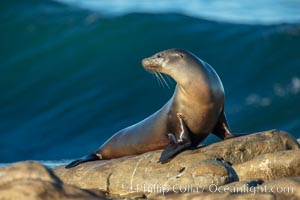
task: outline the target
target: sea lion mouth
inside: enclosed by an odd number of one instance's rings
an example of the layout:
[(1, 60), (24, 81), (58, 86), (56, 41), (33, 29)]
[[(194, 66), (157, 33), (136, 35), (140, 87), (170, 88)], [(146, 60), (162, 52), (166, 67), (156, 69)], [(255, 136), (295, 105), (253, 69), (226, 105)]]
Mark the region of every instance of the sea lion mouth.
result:
[(154, 71), (158, 71), (159, 69), (159, 67), (153, 63), (147, 58), (146, 58), (142, 60), (142, 63), (143, 67), (147, 70)]

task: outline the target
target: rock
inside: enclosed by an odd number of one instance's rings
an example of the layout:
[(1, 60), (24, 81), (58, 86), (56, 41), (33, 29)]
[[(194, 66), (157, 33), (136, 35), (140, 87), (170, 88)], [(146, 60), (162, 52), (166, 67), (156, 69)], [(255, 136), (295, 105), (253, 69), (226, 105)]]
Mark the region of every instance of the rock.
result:
[(254, 199), (273, 200), (284, 199), (283, 195), (274, 196), (273, 194), (266, 194), (262, 193), (253, 195), (248, 193), (244, 194), (240, 194), (236, 195), (237, 194), (223, 193), (211, 193), (205, 192), (203, 193), (193, 193), (175, 194), (159, 195), (157, 194), (150, 197), (149, 199), (154, 200), (200, 200), (198, 199), (205, 200), (216, 200), (220, 199), (225, 200), (243, 200), (247, 199), (251, 200)]
[(240, 181), (252, 179), (260, 179), (266, 181), (274, 179), (287, 177), (300, 176), (300, 149), (296, 150), (291, 150), (272, 153), (266, 154), (261, 155), (251, 160), (241, 164), (232, 166), (238, 175)]
[(300, 177), (290, 178), (278, 179), (274, 180), (264, 183), (258, 180), (247, 181), (243, 181), (231, 183), (217, 188), (215, 187), (208, 188), (204, 191), (193, 192), (189, 193), (169, 193), (164, 195), (160, 194), (156, 194), (148, 195), (149, 199), (167, 200), (188, 199), (196, 199), (213, 200), (217, 199), (232, 200), (255, 199), (265, 199), (269, 200), (288, 199), (300, 199)]
[(52, 183), (61, 183), (61, 182), (54, 174), (54, 173), (47, 168), (36, 162), (28, 161), (26, 162), (20, 162), (9, 166), (4, 168), (0, 168), (0, 185), (2, 185), (15, 181), (26, 179), (37, 180), (41, 180), (46, 181)]
[[(221, 162), (216, 160), (205, 160), (194, 164), (194, 165), (190, 167), (190, 172), (192, 176), (194, 179), (195, 185), (208, 186), (212, 184), (221, 185), (223, 185), (238, 180), (237, 174), (236, 173), (231, 166), (226, 163)], [(176, 184), (176, 182), (173, 183)]]
[[(171, 186), (177, 187), (177, 184), (185, 185), (198, 184), (200, 180), (207, 182), (217, 180), (231, 180), (232, 176), (228, 170), (229, 166), (226, 164), (221, 164), (222, 162), (211, 163), (207, 160), (214, 162), (214, 157), (203, 154), (199, 155), (196, 160), (192, 160), (183, 158), (182, 162), (177, 158), (177, 162), (171, 162), (164, 164), (156, 163), (160, 155), (160, 151), (150, 152), (139, 156), (127, 157), (106, 161), (101, 161), (85, 163), (74, 168), (67, 170), (62, 166), (55, 169), (55, 173), (65, 182), (83, 188), (94, 188), (99, 189), (108, 193), (112, 196), (121, 195), (121, 196), (133, 194), (134, 195), (154, 192), (161, 193), (169, 191)], [(215, 169), (222, 169), (221, 172), (216, 172), (216, 177), (209, 176), (205, 170), (197, 169), (198, 165), (206, 165), (200, 161), (206, 161), (208, 166), (215, 165)]]
[(53, 172), (42, 165), (36, 162), (21, 162), (4, 168), (0, 168), (0, 199), (11, 200), (15, 200), (19, 199), (26, 200), (80, 200), (88, 200), (105, 199), (104, 194), (98, 191), (93, 191), (83, 190), (79, 188), (72, 186), (66, 185), (55, 176)]
[(265, 183), (260, 186), (261, 190), (265, 191), (269, 191), (272, 193), (285, 195), (283, 196), (288, 197), (284, 199), (300, 199), (300, 176), (296, 177), (279, 179), (276, 179)]
[[(238, 181), (227, 184), (219, 187), (220, 189), (220, 191), (224, 191), (226, 187), (232, 188), (236, 188), (241, 190), (242, 189), (250, 191), (250, 188), (257, 187), (259, 185), (263, 184), (264, 182), (263, 180), (257, 179), (252, 179), (250, 180), (242, 181)], [(212, 190), (208, 190), (210, 189), (206, 190), (207, 191), (212, 192)]]
[(204, 148), (201, 148), (193, 152), (194, 153), (202, 152), (208, 154), (212, 154), (219, 157), (232, 164), (237, 164), (245, 162), (254, 158), (262, 154), (270, 153), (287, 150), (295, 149), (299, 149), (300, 145), (297, 142), (291, 135), (286, 132), (277, 130), (271, 130), (269, 131), (261, 132), (235, 138), (212, 144)]
[[(292, 197), (296, 199), (300, 199), (300, 176), (298, 177), (284, 178), (280, 179), (276, 179), (269, 181), (265, 182), (259, 179), (255, 180), (241, 181), (231, 183), (220, 187), (220, 191), (225, 191), (225, 188), (231, 188), (236, 190), (235, 194), (238, 193), (251, 193), (252, 195), (260, 193), (269, 193), (277, 195), (282, 195), (286, 197), (291, 197), (288, 199), (292, 199)], [(238, 191), (243, 191), (241, 192), (236, 192)]]
[[(235, 181), (239, 178), (243, 180), (247, 177), (242, 172), (247, 166), (242, 164), (252, 160), (260, 155), (278, 152), (288, 150), (294, 150), (299, 149), (299, 145), (295, 139), (286, 132), (274, 130), (253, 134), (219, 142), (199, 149), (185, 151), (178, 155), (169, 162), (164, 164), (157, 163), (159, 157), (162, 151), (160, 150), (146, 153), (141, 155), (135, 156), (124, 157), (116, 159), (91, 162), (84, 163), (68, 170), (61, 166), (54, 169), (55, 173), (66, 183), (87, 189), (97, 189), (107, 193), (112, 197), (117, 196), (160, 193), (163, 194), (181, 190), (192, 193), (199, 189), (204, 188), (211, 184), (219, 186)], [(291, 168), (287, 168), (281, 177), (292, 176), (292, 173), (286, 172)], [(297, 165), (290, 159), (290, 167), (294, 168)], [(279, 175), (273, 176), (270, 175), (269, 179), (273, 177), (280, 177)], [(227, 194), (219, 194), (225, 198)], [(261, 170), (260, 172), (265, 173), (270, 172)], [(234, 169), (230, 166), (232, 163), (235, 167)], [(294, 172), (298, 175), (298, 170)], [(267, 194), (265, 198), (270, 198)], [(282, 166), (281, 170), (286, 169)], [(256, 177), (253, 170), (253, 176)]]

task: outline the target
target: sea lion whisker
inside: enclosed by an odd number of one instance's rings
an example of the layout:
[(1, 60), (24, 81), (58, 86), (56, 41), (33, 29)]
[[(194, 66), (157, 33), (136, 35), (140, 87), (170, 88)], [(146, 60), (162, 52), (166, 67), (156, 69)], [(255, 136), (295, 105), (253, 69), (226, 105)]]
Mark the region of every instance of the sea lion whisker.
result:
[(158, 72), (159, 76), (160, 76), (164, 83), (167, 87), (169, 90), (170, 88), (167, 82), (162, 74)]
[(159, 82), (159, 86), (162, 87), (160, 86), (164, 87), (163, 86), (159, 77), (158, 76), (157, 72), (155, 71), (154, 73), (158, 82)]
[(174, 86), (174, 83), (168, 75), (162, 74), (163, 76), (167, 78), (167, 81), (171, 84), (169, 85)]
[(158, 82), (159, 86), (163, 86), (162, 83), (157, 74), (157, 72), (154, 72), (154, 74)]
[(147, 72), (151, 74), (153, 78), (155, 78), (157, 81), (157, 78), (154, 72), (147, 69)]
[(153, 72), (147, 70), (148, 73), (152, 75), (153, 78), (155, 78), (155, 76)]
[(163, 88), (165, 88), (165, 85), (161, 77), (159, 72), (156, 72), (157, 76), (159, 79)]
[[(157, 72), (158, 76), (161, 81), (163, 87), (164, 89), (166, 84), (164, 78), (162, 76), (159, 72)], [(169, 88), (168, 85), (167, 87)]]

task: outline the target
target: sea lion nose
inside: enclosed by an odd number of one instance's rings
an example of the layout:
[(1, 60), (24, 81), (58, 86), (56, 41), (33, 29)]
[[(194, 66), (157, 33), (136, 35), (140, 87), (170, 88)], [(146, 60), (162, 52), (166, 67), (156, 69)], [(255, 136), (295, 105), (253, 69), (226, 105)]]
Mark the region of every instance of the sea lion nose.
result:
[(143, 58), (145, 59), (142, 59), (142, 64), (144, 67), (148, 65), (149, 63), (148, 59), (147, 58)]
[(151, 66), (151, 61), (150, 63), (149, 58), (144, 58), (142, 61), (142, 65), (145, 67), (149, 66), (150, 64)]

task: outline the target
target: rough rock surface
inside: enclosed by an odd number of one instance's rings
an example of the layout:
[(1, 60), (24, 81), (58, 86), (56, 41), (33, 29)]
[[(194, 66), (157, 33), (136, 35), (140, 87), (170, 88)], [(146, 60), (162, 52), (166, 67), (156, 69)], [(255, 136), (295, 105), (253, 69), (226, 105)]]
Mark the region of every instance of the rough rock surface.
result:
[(21, 162), (4, 168), (0, 168), (0, 199), (11, 200), (78, 200), (88, 200), (105, 199), (103, 194), (99, 191), (90, 191), (81, 189), (74, 186), (66, 185), (55, 176), (53, 172), (42, 165), (38, 163), (34, 162)]
[(260, 179), (266, 181), (279, 178), (289, 177), (300, 176), (300, 149), (296, 150), (291, 150), (278, 152), (274, 153), (264, 154), (257, 157), (251, 160), (241, 164), (233, 166), (234, 169), (238, 175), (240, 181), (252, 179)]
[(300, 199), (300, 177), (290, 178), (278, 179), (267, 182), (262, 184), (254, 185), (248, 183), (255, 182), (262, 182), (258, 181), (246, 181), (236, 182), (219, 187), (217, 191), (215, 187), (213, 187), (209, 190), (199, 192), (183, 193), (170, 193), (165, 195), (157, 194), (149, 195), (149, 199), (168, 200), (178, 200), (176, 199), (185, 200), (201, 199), (208, 200), (220, 199), (229, 200), (233, 200), (256, 199), (273, 200), (284, 199), (293, 199), (295, 200)]
[[(240, 137), (220, 142), (194, 150), (185, 151), (178, 155), (169, 162), (164, 164), (157, 163), (161, 150), (145, 153), (145, 154), (104, 161), (87, 162), (68, 170), (63, 166), (57, 167), (54, 171), (64, 182), (81, 188), (90, 189), (97, 189), (105, 192), (110, 196), (124, 196), (145, 195), (162, 194), (175, 192), (190, 192), (190, 194), (182, 194), (182, 197), (192, 195), (199, 195), (199, 191), (206, 189), (211, 185), (218, 187), (239, 180), (254, 179), (259, 178), (265, 180), (270, 180), (276, 178), (299, 176), (299, 145), (295, 139), (286, 132), (276, 130), (272, 130)], [(220, 196), (220, 198), (240, 198), (235, 193), (235, 197), (229, 193), (215, 194)], [(262, 198), (271, 199), (273, 194), (265, 194), (261, 193)], [(283, 162), (275, 158), (277, 155), (286, 160), (287, 165), (283, 165)], [(200, 195), (208, 195), (208, 199), (210, 194), (204, 193)], [(264, 173), (263, 177), (257, 174)], [(254, 168), (249, 167), (247, 172), (247, 165)], [(161, 198), (167, 198), (167, 196), (162, 196)]]
[(244, 136), (227, 140), (210, 145), (204, 148), (201, 148), (194, 152), (195, 153), (202, 152), (208, 154), (210, 153), (217, 156), (234, 165), (236, 164), (243, 163), (256, 157), (259, 155), (269, 153), (300, 148), (300, 146), (296, 140), (292, 136), (286, 132), (277, 130), (268, 131), (251, 134)]

